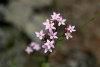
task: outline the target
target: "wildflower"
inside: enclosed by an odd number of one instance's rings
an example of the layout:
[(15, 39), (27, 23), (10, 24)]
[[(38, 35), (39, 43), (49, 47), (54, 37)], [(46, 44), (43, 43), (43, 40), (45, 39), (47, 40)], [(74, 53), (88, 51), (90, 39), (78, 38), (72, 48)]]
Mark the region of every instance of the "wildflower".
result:
[(39, 31), (41, 32), (35, 32), (36, 36), (40, 38), (41, 39), (43, 39), (43, 36), (46, 34), (43, 34), (43, 30)]
[(53, 46), (54, 42), (52, 39), (52, 41), (48, 40), (46, 41), (48, 42), (44, 43), (50, 45), (51, 48), (54, 48), (54, 44)]
[(67, 41), (69, 38), (73, 38), (72, 37), (71, 33), (68, 32), (66, 33), (65, 34)]
[(44, 53), (47, 53), (48, 51), (52, 52), (52, 50), (50, 46), (50, 45), (45, 44), (42, 46), (45, 50), (44, 49)]
[(28, 47), (24, 50), (29, 54), (34, 51), (32, 49), (31, 47), (30, 47)]
[(56, 14), (54, 11), (52, 16), (51, 14), (52, 19), (50, 20), (58, 20), (60, 17), (60, 13)]
[(59, 21), (58, 26), (62, 25), (66, 25), (65, 24), (66, 19), (63, 19), (61, 16), (58, 21)]
[(46, 22), (43, 23), (43, 25), (47, 26), (45, 27), (46, 31), (48, 28), (49, 30), (56, 29), (54, 26), (54, 24), (51, 20), (50, 22), (47, 18)]
[(48, 51), (52, 52), (52, 49), (50, 48), (54, 48), (54, 44), (53, 46), (54, 42), (55, 41), (51, 41), (47, 40), (47, 41), (42, 47), (45, 49), (44, 52), (45, 53)]
[(74, 26), (69, 25), (67, 29), (68, 31), (72, 33), (73, 32), (77, 30), (73, 29), (76, 27)]
[(33, 41), (30, 45), (31, 48), (32, 46), (32, 49), (37, 51), (41, 49), (40, 48), (39, 44), (38, 44), (34, 42)]
[[(50, 20), (48, 19), (42, 24), (45, 26), (45, 30), (47, 30), (45, 35), (43, 32), (43, 30), (42, 30), (39, 32), (35, 32), (36, 36), (45, 43), (40, 47), (40, 45), (34, 42), (30, 42), (32, 43), (24, 50), (29, 54), (35, 50), (36, 51), (40, 50), (42, 47), (44, 49), (44, 53), (51, 52), (52, 52), (52, 49), (55, 48), (54, 43), (55, 39), (59, 38), (58, 39), (56, 42), (58, 42), (60, 38), (60, 37), (56, 37), (59, 36), (57, 35), (61, 33), (59, 33), (58, 33), (60, 28), (62, 29), (61, 32), (63, 34), (65, 35), (63, 36), (61, 36), (62, 38), (61, 37), (61, 41), (63, 37), (64, 38), (64, 36), (65, 36), (68, 41), (69, 38), (73, 38), (72, 37), (71, 33), (75, 31), (76, 31), (75, 28), (75, 26), (70, 25), (69, 24), (67, 28), (64, 27), (66, 26), (65, 21), (66, 23), (66, 19), (63, 19), (62, 15), (61, 17), (59, 12), (58, 14), (54, 12), (53, 11), (53, 15), (51, 15), (51, 19)], [(68, 30), (65, 32), (64, 29)], [(61, 26), (64, 25), (65, 25), (65, 26)], [(57, 27), (57, 31), (56, 29)], [(57, 22), (59, 23), (56, 23)]]
[(59, 38), (55, 35), (57, 35), (57, 32), (53, 33), (53, 31), (50, 31), (49, 35), (50, 37), (50, 39), (56, 39)]
[(50, 22), (48, 18), (46, 21), (47, 22), (45, 22), (42, 24), (46, 26), (45, 29), (49, 29), (49, 26)]

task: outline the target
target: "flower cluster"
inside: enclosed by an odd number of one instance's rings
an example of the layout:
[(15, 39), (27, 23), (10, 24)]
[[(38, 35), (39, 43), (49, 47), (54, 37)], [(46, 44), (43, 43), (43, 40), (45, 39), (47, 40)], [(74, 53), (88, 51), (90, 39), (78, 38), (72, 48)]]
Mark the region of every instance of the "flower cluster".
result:
[(32, 53), (35, 49), (36, 51), (40, 50), (40, 45), (34, 42), (30, 42), (32, 43), (28, 45), (30, 46), (26, 46), (28, 47), (24, 50), (29, 54)]
[[(62, 19), (64, 18), (59, 14), (61, 13), (56, 14), (58, 13), (53, 12), (53, 15), (51, 15), (51, 19), (50, 20), (48, 19), (44, 22), (43, 23), (44, 27), (45, 25), (45, 30), (48, 32), (44, 33), (42, 29), (40, 32), (35, 32), (36, 36), (41, 40), (44, 42), (44, 43), (41, 48), (45, 49), (44, 50), (44, 54), (45, 53), (49, 52), (47, 51), (52, 52), (52, 48), (56, 48), (54, 47), (55, 41), (55, 40), (59, 39), (59, 35), (61, 34), (57, 34), (62, 32), (57, 32), (62, 28), (64, 29), (61, 30), (64, 35), (64, 38), (65, 36), (68, 41), (69, 38), (73, 38), (72, 37), (71, 33), (77, 31), (73, 28), (75, 28), (75, 26), (72, 26), (70, 23), (69, 25), (65, 23), (66, 21), (66, 19)], [(29, 54), (32, 52), (34, 51), (32, 50), (37, 50), (37, 52), (40, 48), (40, 46), (36, 43), (31, 43), (30, 47), (28, 46), (25, 51)], [(63, 30), (65, 31), (62, 31)]]
[(69, 25), (67, 29), (66, 27), (66, 34), (65, 32), (66, 39), (72, 38), (72, 37), (71, 33), (76, 31), (74, 28), (76, 27), (74, 26)]

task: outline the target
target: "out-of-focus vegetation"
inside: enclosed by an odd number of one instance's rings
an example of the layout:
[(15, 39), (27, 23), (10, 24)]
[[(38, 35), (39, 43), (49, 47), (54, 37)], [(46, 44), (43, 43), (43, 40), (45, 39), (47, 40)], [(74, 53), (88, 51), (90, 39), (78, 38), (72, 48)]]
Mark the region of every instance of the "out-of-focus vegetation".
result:
[[(100, 0), (1, 0), (0, 3), (0, 67), (40, 67), (41, 65), (44, 67), (68, 67), (100, 67), (100, 16), (96, 16), (98, 14), (100, 14)], [(29, 55), (25, 52), (25, 49), (28, 44), (32, 41), (33, 41), (37, 42), (41, 44), (39, 40), (35, 37), (34, 32), (36, 31), (40, 31), (43, 27), (42, 23), (46, 20), (44, 19), (50, 18), (49, 16), (51, 15), (53, 11), (61, 13), (67, 20), (69, 24), (70, 23), (76, 25), (76, 33), (73, 34), (73, 39), (68, 40), (64, 40), (60, 43), (56, 43), (58, 44), (56, 48), (50, 55), (48, 59), (49, 62), (48, 63), (44, 63), (42, 64), (43, 61), (45, 61), (44, 58), (45, 54), (40, 52), (34, 52), (33, 54)], [(93, 18), (93, 20), (89, 20)], [(84, 28), (82, 27), (83, 25), (84, 27)], [(87, 22), (89, 21), (90, 23)], [(95, 16), (95, 20), (94, 19)]]

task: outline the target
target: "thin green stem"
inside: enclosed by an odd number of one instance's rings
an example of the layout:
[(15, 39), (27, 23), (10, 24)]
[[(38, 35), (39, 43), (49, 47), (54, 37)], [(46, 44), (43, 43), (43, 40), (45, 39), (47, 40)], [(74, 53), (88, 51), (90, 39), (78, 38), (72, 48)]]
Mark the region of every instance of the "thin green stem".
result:
[(98, 17), (100, 16), (100, 13), (98, 13), (94, 16), (88, 21), (82, 25), (80, 29), (82, 28), (83, 30), (84, 26), (85, 28), (87, 24), (88, 26), (88, 24), (93, 22), (91, 21), (93, 21)]

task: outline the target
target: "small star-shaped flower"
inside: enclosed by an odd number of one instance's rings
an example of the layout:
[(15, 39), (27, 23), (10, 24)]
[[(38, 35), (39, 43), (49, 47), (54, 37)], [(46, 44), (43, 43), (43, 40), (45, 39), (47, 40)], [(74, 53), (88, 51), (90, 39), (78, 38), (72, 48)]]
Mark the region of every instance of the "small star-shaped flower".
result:
[(62, 25), (66, 25), (65, 24), (66, 19), (63, 19), (61, 16), (58, 21), (58, 23), (59, 21), (58, 26)]
[(69, 38), (73, 38), (72, 37), (71, 33), (68, 32), (66, 33), (65, 34), (67, 41)]
[(43, 23), (43, 25), (47, 26), (45, 27), (46, 31), (48, 28), (49, 30), (56, 29), (54, 26), (54, 23), (51, 21), (47, 19), (46, 22)]
[(48, 51), (52, 52), (52, 49), (50, 48), (54, 48), (54, 44), (53, 46), (54, 42), (55, 41), (51, 41), (47, 40), (47, 41), (42, 47), (45, 49), (44, 52), (45, 53)]
[(40, 50), (40, 48), (39, 44), (35, 43), (36, 42), (31, 42), (30, 47), (34, 48), (32, 49), (37, 51)]
[(53, 15), (51, 15), (52, 19), (50, 20), (58, 20), (60, 17), (60, 13), (56, 14), (58, 13), (53, 12)]
[(47, 44), (51, 46), (51, 48), (54, 48), (54, 44), (53, 46), (54, 42), (52, 39), (52, 41), (48, 40), (47, 41), (45, 44)]
[(50, 37), (50, 39), (56, 39), (59, 38), (55, 35), (57, 35), (57, 32), (53, 33), (53, 31), (49, 31), (49, 33), (48, 33)]
[(77, 30), (73, 29), (76, 27), (74, 26), (69, 25), (67, 29), (68, 31), (72, 33), (73, 32)]
[(46, 21), (47, 22), (45, 22), (42, 24), (46, 26), (45, 29), (49, 29), (49, 26), (50, 22), (48, 18)]
[(40, 38), (41, 39), (43, 39), (43, 37), (45, 34), (44, 35), (43, 30), (39, 31), (41, 32), (35, 32), (36, 36)]
[(45, 44), (41, 47), (44, 48), (44, 53), (47, 53), (48, 51), (52, 52), (52, 50), (50, 46), (50, 45)]
[(30, 47), (28, 47), (24, 50), (29, 54), (33, 52), (33, 49)]

